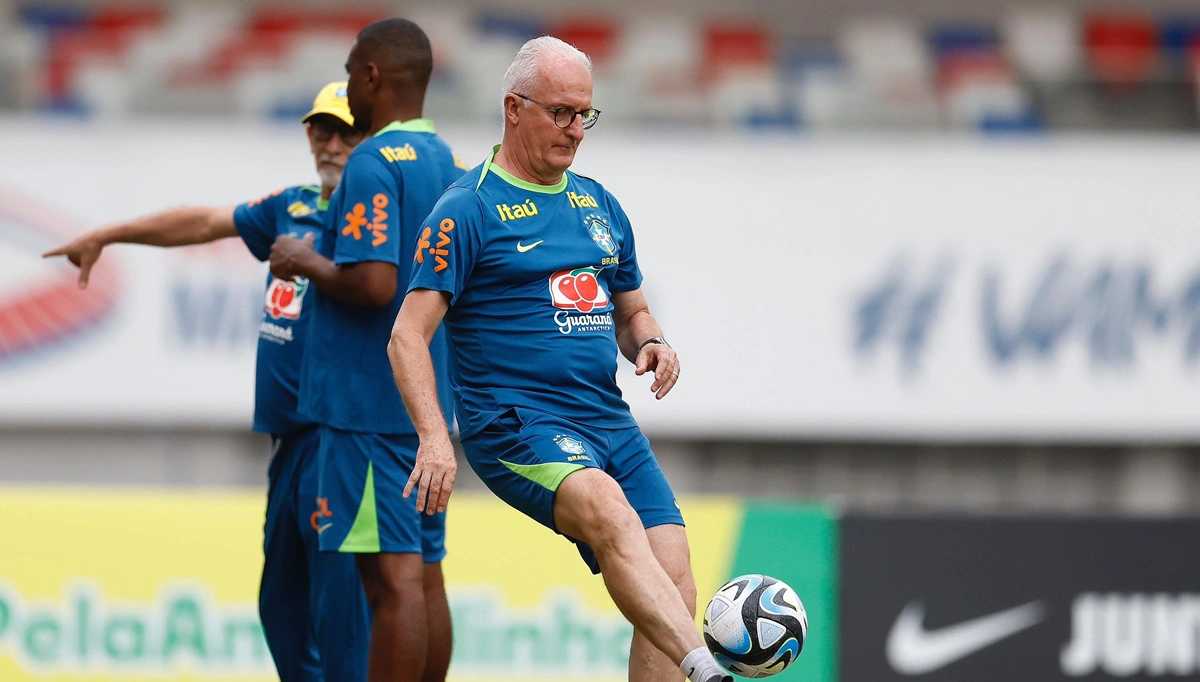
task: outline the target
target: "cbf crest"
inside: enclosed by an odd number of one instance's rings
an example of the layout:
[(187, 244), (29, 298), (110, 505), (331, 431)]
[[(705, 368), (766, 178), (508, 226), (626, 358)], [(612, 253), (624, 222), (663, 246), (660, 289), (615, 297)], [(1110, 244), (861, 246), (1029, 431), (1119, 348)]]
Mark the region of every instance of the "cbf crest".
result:
[(609, 225), (607, 221), (603, 216), (596, 214), (590, 214), (584, 218), (584, 222), (590, 235), (600, 249), (610, 255), (615, 255), (617, 249), (615, 241), (612, 237)]
[(561, 450), (570, 455), (583, 455), (586, 451), (584, 445), (578, 440), (565, 435), (555, 435), (554, 440)]

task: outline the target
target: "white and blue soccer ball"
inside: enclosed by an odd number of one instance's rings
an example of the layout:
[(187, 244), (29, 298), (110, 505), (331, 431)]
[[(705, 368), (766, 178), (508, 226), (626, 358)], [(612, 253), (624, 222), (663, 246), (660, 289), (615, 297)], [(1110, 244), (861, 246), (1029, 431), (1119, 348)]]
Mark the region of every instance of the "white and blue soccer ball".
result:
[(703, 631), (705, 642), (719, 663), (731, 673), (748, 678), (772, 677), (790, 666), (802, 651), (807, 634), (807, 614), (797, 594), (786, 583), (764, 575), (752, 574), (734, 578), (717, 591), (704, 612)]

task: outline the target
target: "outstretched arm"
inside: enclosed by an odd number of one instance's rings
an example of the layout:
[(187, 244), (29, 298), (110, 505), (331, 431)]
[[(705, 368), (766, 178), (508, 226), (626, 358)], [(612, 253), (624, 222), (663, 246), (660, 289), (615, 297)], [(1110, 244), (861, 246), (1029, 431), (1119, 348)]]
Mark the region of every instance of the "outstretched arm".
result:
[(650, 370), (655, 374), (650, 389), (659, 400), (666, 396), (678, 381), (680, 368), (679, 360), (675, 351), (663, 341), (663, 332), (649, 310), (640, 288), (632, 291), (614, 293), (612, 297), (618, 345), (623, 355), (636, 366), (635, 373), (640, 376)]
[(233, 215), (234, 207), (186, 207), (163, 211), (127, 221), (101, 227), (81, 235), (64, 245), (44, 253), (43, 258), (65, 256), (73, 264), (80, 268), (79, 288), (86, 288), (91, 270), (106, 245), (117, 243), (142, 244), (163, 247), (173, 247), (206, 243), (220, 239), (237, 236)]
[(449, 294), (429, 289), (414, 289), (405, 298), (396, 320), (387, 350), (398, 388), (420, 440), (415, 467), (403, 492), (403, 497), (408, 498), (416, 486), (417, 492), (416, 504), (418, 510), (431, 514), (445, 511), (456, 477), (457, 461), (439, 402), (434, 369), (429, 345), (449, 306)]

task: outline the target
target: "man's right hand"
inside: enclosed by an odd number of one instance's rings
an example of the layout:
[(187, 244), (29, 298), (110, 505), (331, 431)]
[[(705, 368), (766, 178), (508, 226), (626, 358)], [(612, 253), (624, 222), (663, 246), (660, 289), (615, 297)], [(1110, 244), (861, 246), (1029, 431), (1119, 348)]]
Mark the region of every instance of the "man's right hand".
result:
[(442, 437), (421, 440), (417, 453), (415, 467), (403, 492), (403, 498), (409, 498), (415, 486), (417, 488), (416, 509), (429, 515), (445, 512), (455, 482), (457, 469), (457, 459), (448, 433)]
[(99, 258), (104, 245), (103, 241), (96, 236), (96, 232), (90, 232), (76, 238), (64, 245), (46, 252), (42, 257), (47, 258), (64, 256), (74, 265), (80, 269), (78, 283), (79, 289), (86, 289), (92, 268)]

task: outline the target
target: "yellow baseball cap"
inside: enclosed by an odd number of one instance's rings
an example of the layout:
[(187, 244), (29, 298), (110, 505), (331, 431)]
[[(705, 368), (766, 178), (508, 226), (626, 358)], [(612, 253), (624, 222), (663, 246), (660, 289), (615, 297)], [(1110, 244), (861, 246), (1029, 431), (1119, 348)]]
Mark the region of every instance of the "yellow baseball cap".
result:
[(312, 110), (303, 117), (301, 122), (306, 123), (314, 116), (320, 114), (326, 114), (334, 116), (349, 125), (353, 126), (354, 122), (349, 108), (346, 89), (348, 82), (333, 82), (323, 87), (317, 95), (314, 101)]

